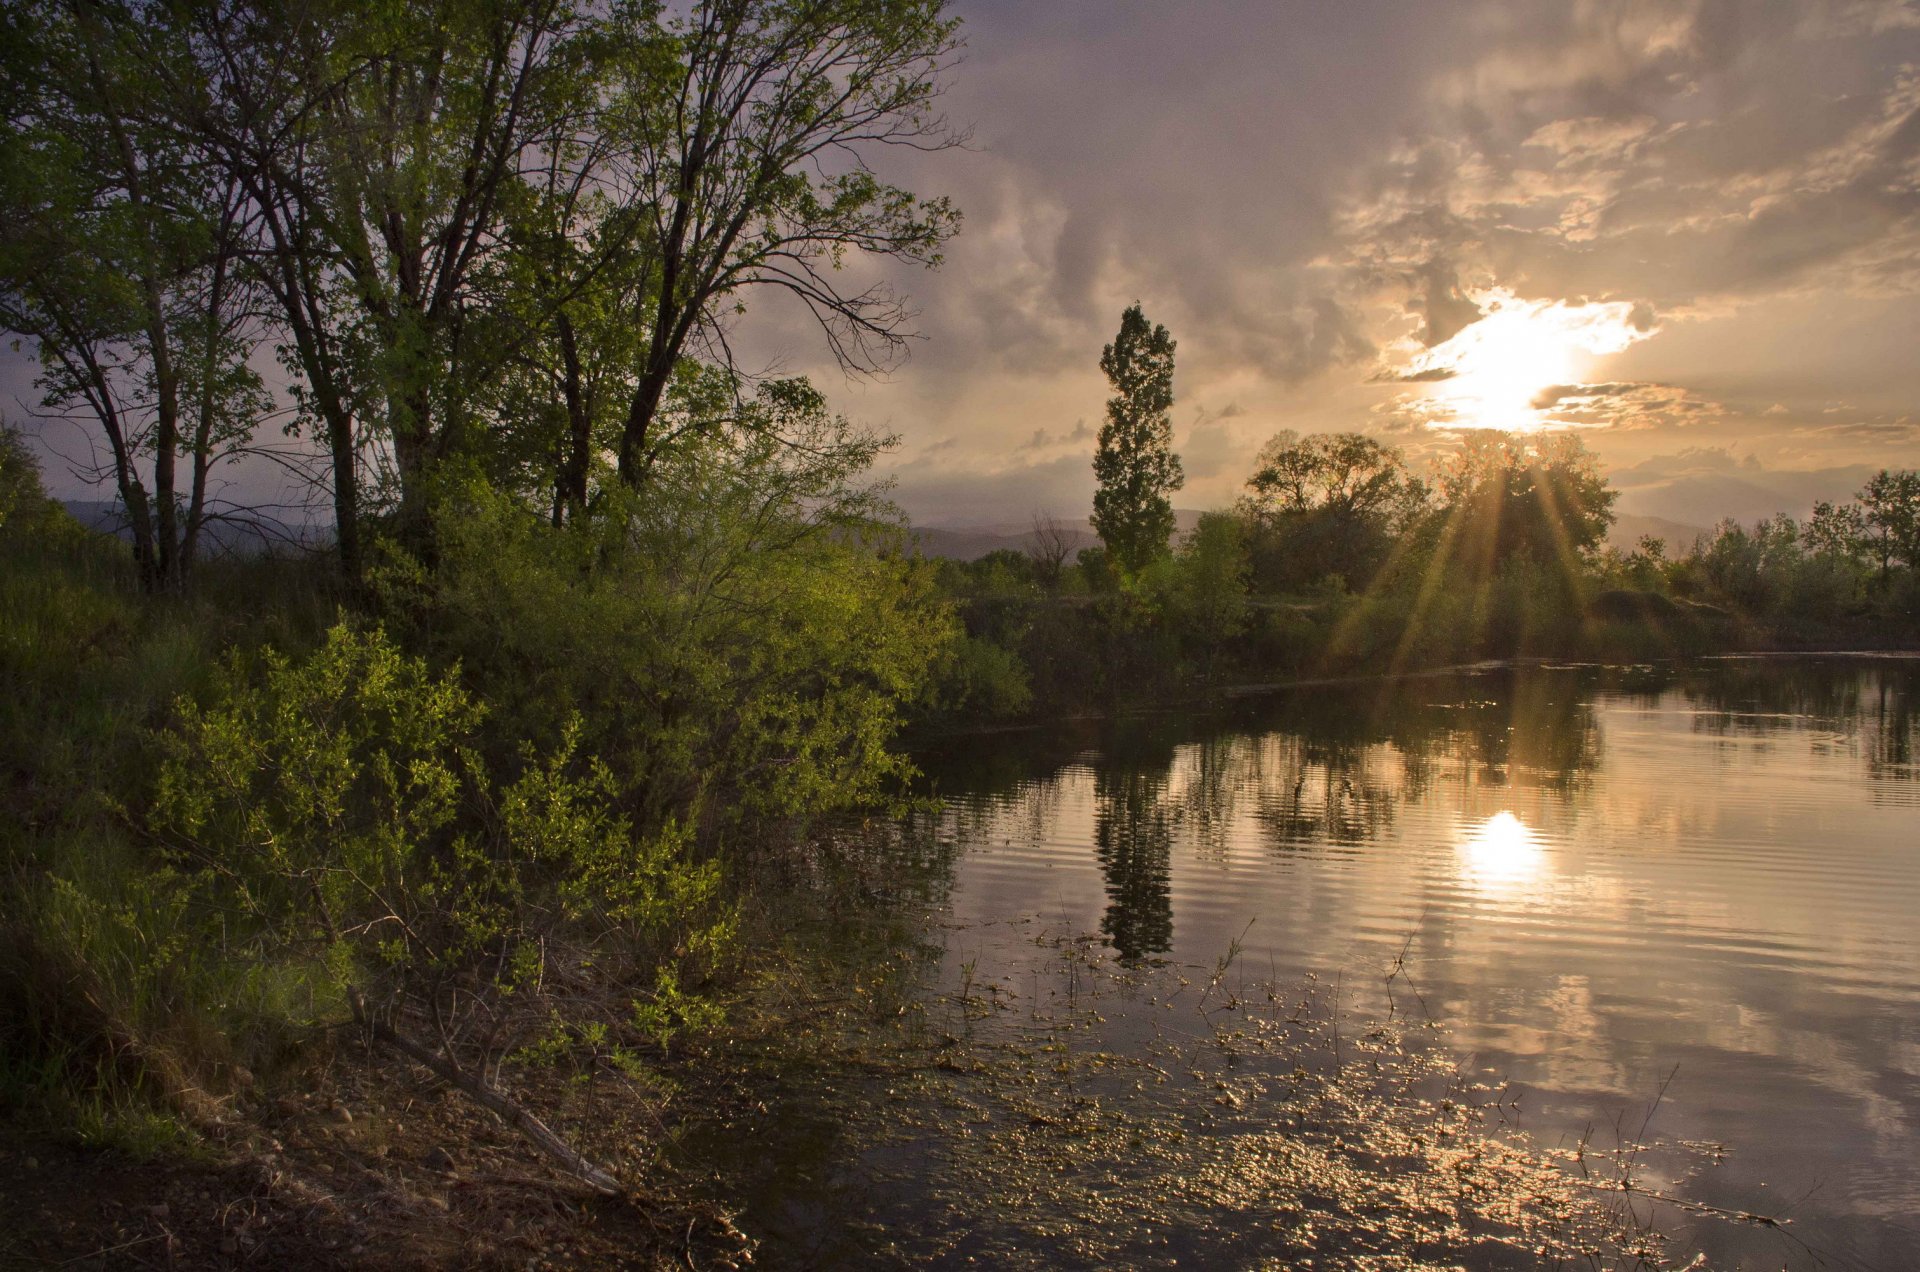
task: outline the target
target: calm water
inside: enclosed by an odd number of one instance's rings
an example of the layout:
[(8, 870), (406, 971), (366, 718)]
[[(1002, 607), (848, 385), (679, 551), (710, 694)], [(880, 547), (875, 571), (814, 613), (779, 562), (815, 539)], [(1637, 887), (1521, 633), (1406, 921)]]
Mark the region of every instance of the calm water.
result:
[[(1546, 1148), (1637, 1132), (1695, 1154), (1690, 1178), (1669, 1181), (1699, 1202), (1793, 1219), (1791, 1231), (1829, 1265), (1920, 1268), (1920, 661), (1728, 660), (1689, 670), (1546, 668), (1303, 690), (1250, 701), (1213, 719), (1153, 718), (1051, 735), (969, 739), (922, 761), (948, 804), (940, 829), (959, 851), (944, 911), (944, 977), (1020, 989), (1046, 933), (1092, 932), (1123, 966), (1208, 969), (1239, 940), (1236, 964), (1274, 982), (1333, 984), (1355, 1020), (1386, 1012), (1387, 976), (1401, 960), (1396, 1009), (1430, 1015), (1441, 1043), (1471, 1071), (1514, 1084), (1510, 1125)], [(1722, 1266), (1816, 1265), (1801, 1247), (1755, 1227), (1666, 1215), (1659, 1221)], [(1122, 997), (1101, 1007), (1103, 1023), (1152, 1010)]]
[(896, 884), (925, 908), (927, 947), (891, 983), (854, 992), (893, 1043), (853, 1041), (850, 1065), (782, 1066), (758, 1116), (695, 1134), (691, 1158), (732, 1158), (743, 1222), (769, 1266), (1531, 1268), (1554, 1235), (1500, 1233), (1503, 1198), (1546, 1196), (1585, 1160), (1590, 1171), (1722, 1209), (1789, 1219), (1788, 1233), (1637, 1200), (1624, 1216), (1676, 1238), (1666, 1252), (1727, 1268), (1920, 1267), (1920, 659), (1723, 660), (1687, 669), (1537, 668), (1303, 689), (1239, 702), (1229, 710), (960, 739), (919, 758), (945, 806), (912, 826)]

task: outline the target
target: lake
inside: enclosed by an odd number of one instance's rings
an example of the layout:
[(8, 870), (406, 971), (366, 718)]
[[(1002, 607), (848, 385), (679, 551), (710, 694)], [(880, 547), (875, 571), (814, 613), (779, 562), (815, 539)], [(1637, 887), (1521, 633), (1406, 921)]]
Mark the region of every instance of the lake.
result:
[[(1659, 1229), (1675, 1263), (1698, 1251), (1715, 1267), (1920, 1267), (1920, 660), (1863, 657), (1723, 659), (1681, 668), (1527, 667), (1309, 687), (1239, 699), (1226, 708), (955, 739), (920, 756), (944, 807), (916, 823), (937, 864), (915, 1026), (942, 1057), (923, 1080), (886, 1081), (824, 1117), (833, 1141), (812, 1170), (772, 1173), (750, 1209), (776, 1262), (891, 1260), (904, 1264), (1286, 1266), (1319, 1251), (1328, 1266), (1400, 1266), (1407, 1250), (1451, 1266), (1531, 1266), (1547, 1237), (1483, 1241), (1506, 1213), (1480, 1193), (1548, 1191), (1530, 1172), (1545, 1167), (1601, 1198), (1629, 1231)], [(1491, 1183), (1468, 1195), (1459, 1144)], [(997, 1055), (999, 1077), (984, 1077), (965, 1053)], [(1379, 1177), (1455, 1179), (1446, 1191)], [(1395, 1209), (1429, 1216), (1396, 1230)]]

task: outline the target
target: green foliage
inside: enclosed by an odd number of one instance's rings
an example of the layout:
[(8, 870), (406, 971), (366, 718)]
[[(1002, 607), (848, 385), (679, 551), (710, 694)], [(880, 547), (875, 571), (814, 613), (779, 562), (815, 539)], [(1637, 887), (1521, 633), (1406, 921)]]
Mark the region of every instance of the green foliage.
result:
[(1204, 513), (1181, 547), (1174, 587), (1175, 611), (1191, 642), (1204, 652), (1210, 672), (1218, 651), (1241, 632), (1247, 615), (1247, 586), (1250, 567), (1244, 521), (1229, 513)]
[(1241, 511), (1250, 525), (1253, 570), (1260, 587), (1273, 592), (1300, 592), (1332, 576), (1351, 589), (1365, 588), (1385, 563), (1393, 539), (1423, 510), (1429, 494), (1424, 484), (1408, 472), (1398, 452), (1360, 434), (1313, 435), (1303, 438), (1289, 431), (1275, 435), (1260, 452)]
[(1439, 471), (1438, 483), (1443, 502), (1444, 534), (1441, 546), (1447, 569), (1479, 583), (1515, 556), (1572, 569), (1599, 548), (1613, 519), (1612, 505), (1617, 495), (1599, 474), (1597, 464), (1576, 435), (1566, 433), (1519, 435), (1489, 429), (1470, 431)]
[(1175, 523), (1169, 495), (1183, 486), (1184, 478), (1178, 457), (1171, 450), (1171, 420), (1175, 344), (1164, 327), (1150, 324), (1137, 303), (1124, 311), (1117, 339), (1104, 348), (1100, 364), (1114, 390), (1099, 437), (1094, 463), (1097, 484), (1092, 521), (1112, 562), (1126, 571), (1139, 571), (1164, 554)]
[(615, 772), (625, 806), (645, 825), (690, 812), (709, 822), (805, 817), (883, 798), (910, 770), (891, 748), (904, 703), (918, 699), (954, 634), (950, 614), (933, 593), (931, 570), (898, 551), (900, 532), (879, 494), (856, 481), (880, 444), (826, 414), (816, 395), (770, 385), (757, 410), (786, 413), (778, 427), (741, 426), (685, 440), (645, 496), (609, 489), (597, 521), (556, 529), (511, 498), (474, 484), (444, 516), (440, 571), (393, 590), (393, 603), (446, 658), (458, 658), (498, 712), (495, 727), (507, 736), (552, 736), (572, 714), (584, 720), (583, 743)]
[(1896, 471), (1882, 469), (1872, 477), (1858, 494), (1859, 508), (1858, 522), (1864, 532), (1864, 543), (1870, 553), (1878, 560), (1883, 581), (1889, 576), (1893, 562), (1898, 561), (1910, 570), (1920, 570), (1920, 473), (1908, 470)]
[(296, 663), (268, 649), (256, 662), (236, 658), (218, 680), (210, 707), (182, 703), (158, 782), (155, 823), (179, 845), (181, 865), (216, 905), (252, 917), (267, 948), (278, 953), (321, 945), (326, 963), (344, 980), (404, 989), (421, 976), (507, 966), (494, 988), (513, 991), (542, 978), (552, 940), (580, 923), (655, 948), (710, 955), (724, 939), (727, 921), (707, 913), (717, 894), (717, 867), (690, 861), (688, 836), (675, 824), (641, 838), (615, 810), (616, 787), (606, 765), (579, 753), (579, 725), (571, 721), (546, 753), (524, 748), (514, 780), (496, 779), (477, 746), (484, 709), (457, 681), (400, 652), (379, 629), (360, 633), (342, 625), (312, 657)]
[(1023, 716), (1032, 706), (1034, 697), (1026, 664), (1014, 649), (974, 636), (964, 636), (955, 644), (951, 660), (935, 692), (934, 714), (976, 720), (999, 720)]

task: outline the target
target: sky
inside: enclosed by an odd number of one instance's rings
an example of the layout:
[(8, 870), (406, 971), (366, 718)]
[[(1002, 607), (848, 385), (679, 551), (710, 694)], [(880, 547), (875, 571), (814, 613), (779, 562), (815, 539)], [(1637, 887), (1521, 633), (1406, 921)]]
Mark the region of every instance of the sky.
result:
[[(733, 336), (746, 364), (812, 375), (843, 414), (900, 440), (882, 464), (900, 503), (922, 524), (1020, 526), (1037, 512), (1077, 518), (1091, 508), (1093, 450), (1108, 391), (1097, 360), (1133, 301), (1178, 340), (1174, 441), (1188, 477), (1178, 507), (1225, 507), (1240, 494), (1259, 447), (1277, 432), (1365, 431), (1425, 463), (1469, 427), (1578, 429), (1621, 493), (1619, 509), (1700, 526), (1848, 497), (1878, 467), (1920, 467), (1920, 0), (1394, 0), (1047, 0), (955, 0), (968, 48), (941, 102), (972, 140), (964, 150), (877, 155), (880, 174), (922, 193), (951, 195), (966, 219), (940, 270), (881, 269), (918, 312), (912, 357), (880, 379), (846, 380), (800, 312), (772, 297), (754, 298)], [(19, 359), (0, 367), (0, 396), (32, 402)], [(75, 495), (70, 466), (50, 455), (52, 485)], [(82, 453), (82, 439), (49, 435), (65, 454)]]
[(942, 101), (952, 120), (973, 130), (967, 150), (878, 159), (882, 175), (958, 202), (966, 221), (938, 272), (886, 271), (919, 311), (912, 358), (878, 381), (845, 381), (798, 318), (766, 304), (741, 324), (745, 349), (816, 378), (846, 415), (902, 439), (887, 463), (900, 503), (925, 524), (1020, 524), (1036, 511), (1078, 516), (1092, 502), (1091, 458), (1108, 391), (1097, 358), (1134, 300), (1178, 340), (1174, 441), (1188, 476), (1177, 506), (1222, 507), (1239, 495), (1259, 446), (1279, 430), (1367, 432), (1423, 461), (1468, 427), (1577, 428), (1621, 492), (1620, 509), (1700, 525), (1846, 498), (1878, 467), (1920, 467), (1920, 4), (1880, 0), (1340, 3), (958, 0), (969, 48)]

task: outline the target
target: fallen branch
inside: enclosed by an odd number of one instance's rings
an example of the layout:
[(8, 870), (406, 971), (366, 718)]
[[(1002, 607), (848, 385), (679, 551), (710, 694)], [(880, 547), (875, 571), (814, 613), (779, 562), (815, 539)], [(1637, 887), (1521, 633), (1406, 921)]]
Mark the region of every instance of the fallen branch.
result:
[(348, 992), (354, 1013), (373, 1039), (434, 1073), (512, 1126), (561, 1167), (603, 1195), (622, 1196), (626, 1190), (611, 1172), (590, 1160), (563, 1139), (532, 1112), (450, 1058), (393, 1029), (391, 1024), (367, 1011), (362, 996), (356, 991)]

